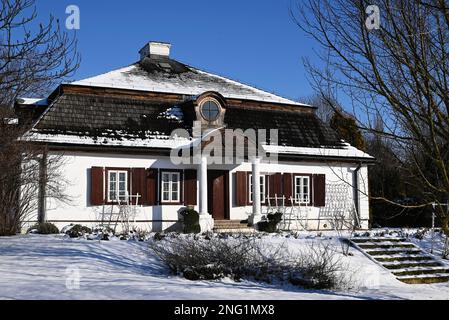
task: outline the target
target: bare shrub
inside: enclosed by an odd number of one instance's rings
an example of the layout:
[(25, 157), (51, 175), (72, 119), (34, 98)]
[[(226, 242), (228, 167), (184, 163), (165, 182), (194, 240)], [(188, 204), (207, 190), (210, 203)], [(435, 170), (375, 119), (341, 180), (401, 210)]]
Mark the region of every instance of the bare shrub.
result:
[(349, 288), (349, 280), (344, 272), (345, 267), (341, 260), (337, 257), (338, 253), (331, 245), (313, 245), (298, 254), (292, 253), (284, 244), (275, 246), (258, 241), (254, 238), (224, 239), (213, 238), (209, 240), (184, 237), (150, 242), (150, 248), (169, 268), (175, 274), (180, 275), (190, 280), (214, 280), (228, 277), (236, 281), (244, 279), (271, 283), (275, 281), (288, 282), (294, 285), (307, 288), (322, 289), (344, 289)]
[(229, 277), (235, 280), (240, 280), (245, 273), (245, 269), (251, 262), (251, 256), (250, 252), (254, 250), (254, 241), (240, 240), (234, 242), (217, 239), (206, 240), (202, 239), (195, 240), (190, 238), (180, 238), (173, 239), (154, 242), (150, 242), (150, 248), (170, 269), (173, 273), (182, 275), (186, 278), (192, 280), (211, 280), (225, 277)]
[(327, 243), (328, 244), (311, 245), (299, 255), (299, 259), (297, 260), (294, 269), (289, 274), (289, 281), (293, 284), (307, 288), (322, 289), (349, 289), (353, 286), (351, 277), (350, 279), (344, 272), (349, 267), (345, 265), (341, 258), (342, 256), (337, 253), (334, 247)]

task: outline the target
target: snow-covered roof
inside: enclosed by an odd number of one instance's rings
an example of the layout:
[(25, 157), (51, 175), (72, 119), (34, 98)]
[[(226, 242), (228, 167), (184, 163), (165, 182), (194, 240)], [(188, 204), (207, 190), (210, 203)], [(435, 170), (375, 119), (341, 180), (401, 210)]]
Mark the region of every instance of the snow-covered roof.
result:
[(190, 139), (180, 138), (172, 139), (168, 136), (162, 135), (155, 135), (147, 136), (144, 138), (136, 136), (136, 137), (124, 139), (119, 139), (111, 137), (94, 137), (86, 135), (82, 136), (75, 134), (64, 133), (64, 134), (43, 133), (32, 130), (23, 137), (23, 140), (29, 141), (58, 144), (69, 144), (91, 146), (129, 147), (150, 148), (172, 149), (183, 146), (190, 143)]
[[(199, 139), (188, 139), (180, 137), (172, 138), (163, 134), (159, 135), (153, 135), (143, 138), (138, 136), (131, 138), (123, 139), (119, 139), (106, 136), (102, 137), (80, 136), (76, 134), (47, 134), (34, 131), (30, 131), (24, 138), (24, 140), (39, 142), (58, 144), (71, 144), (89, 146), (131, 147), (146, 148), (161, 148), (165, 149), (188, 148), (198, 144)], [(322, 148), (292, 147), (272, 145), (263, 145), (265, 152), (276, 154), (326, 158), (337, 158), (360, 159), (371, 161), (375, 158), (364, 152), (344, 142), (342, 147), (338, 148), (320, 147)]]
[(18, 104), (25, 105), (30, 105), (43, 106), (48, 105), (48, 100), (45, 98), (18, 98), (17, 101)]
[(173, 93), (196, 96), (207, 91), (215, 91), (220, 93), (226, 98), (230, 98), (296, 105), (310, 107), (310, 106), (262, 90), (242, 83), (189, 66), (169, 58), (158, 57), (158, 61), (153, 58), (146, 58), (140, 62), (99, 75), (73, 82), (71, 84), (87, 86), (106, 87), (167, 93)]
[(298, 147), (286, 146), (264, 145), (265, 152), (288, 155), (309, 156), (330, 157), (357, 158), (374, 160), (375, 158), (364, 152), (352, 146), (348, 143), (344, 143), (340, 148), (330, 148), (326, 147), (318, 148)]

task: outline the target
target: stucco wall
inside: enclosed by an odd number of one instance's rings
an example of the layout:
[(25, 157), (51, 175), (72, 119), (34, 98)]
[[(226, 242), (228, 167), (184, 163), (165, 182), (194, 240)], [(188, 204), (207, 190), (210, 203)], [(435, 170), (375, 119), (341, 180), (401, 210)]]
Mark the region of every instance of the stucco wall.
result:
[[(66, 191), (71, 197), (71, 203), (64, 203), (51, 199), (47, 199), (47, 220), (54, 223), (60, 228), (71, 223), (78, 223), (90, 226), (95, 226), (102, 217), (103, 206), (90, 206), (90, 170), (91, 166), (110, 167), (146, 167), (173, 169), (197, 169), (196, 165), (176, 166), (171, 163), (168, 157), (156, 159), (152, 156), (138, 155), (134, 156), (130, 155), (96, 153), (66, 152), (63, 157), (64, 161), (63, 172), (67, 180)], [(284, 162), (276, 165), (261, 163), (260, 170), (262, 174), (277, 173), (295, 173), (326, 174), (326, 183), (345, 181), (352, 185), (354, 171), (358, 165), (354, 164), (336, 163), (331, 164), (321, 163), (293, 162)], [(173, 226), (178, 219), (178, 211), (183, 207), (178, 205), (165, 205), (163, 206), (145, 206), (136, 208), (137, 214), (135, 218), (139, 228), (156, 231), (165, 230)], [(229, 165), (225, 166), (210, 165), (209, 169), (229, 170), (229, 206), (231, 219), (246, 219), (251, 212), (251, 206), (235, 207), (235, 194), (232, 187), (235, 183), (233, 173), (237, 171), (251, 171), (251, 163), (244, 163), (238, 166)], [(369, 208), (367, 194), (368, 190), (367, 173), (367, 167), (363, 166), (358, 172), (360, 189), (359, 194), (359, 210), (363, 227), (368, 228)], [(320, 208), (310, 207), (308, 215), (308, 228), (313, 230), (331, 228), (327, 219), (322, 217)], [(353, 198), (353, 190), (349, 189), (348, 197)], [(104, 208), (110, 211), (110, 206)]]

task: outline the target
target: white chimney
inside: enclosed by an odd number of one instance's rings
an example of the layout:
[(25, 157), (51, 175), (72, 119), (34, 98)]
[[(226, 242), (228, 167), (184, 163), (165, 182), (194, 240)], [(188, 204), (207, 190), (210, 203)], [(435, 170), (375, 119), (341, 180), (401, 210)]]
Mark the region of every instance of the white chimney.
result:
[(171, 45), (170, 43), (158, 42), (149, 42), (139, 51), (141, 59), (141, 60), (150, 55), (155, 55), (166, 56), (168, 57), (170, 53), (170, 49)]

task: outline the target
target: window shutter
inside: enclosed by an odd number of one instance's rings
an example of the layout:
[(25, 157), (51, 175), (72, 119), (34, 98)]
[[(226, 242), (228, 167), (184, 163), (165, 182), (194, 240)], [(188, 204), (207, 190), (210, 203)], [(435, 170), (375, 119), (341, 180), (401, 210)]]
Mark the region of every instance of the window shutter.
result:
[(286, 198), (286, 205), (291, 205), (290, 197), (292, 197), (293, 199), (292, 175), (291, 173), (284, 173), (283, 176), (283, 193)]
[(191, 169), (187, 170), (185, 170), (184, 175), (185, 175), (184, 182), (185, 197), (184, 200), (185, 205), (196, 205), (197, 203), (197, 170)]
[(325, 175), (323, 174), (314, 174), (313, 177), (313, 200), (314, 206), (319, 207), (324, 207), (325, 205)]
[(282, 189), (282, 174), (280, 173), (274, 173), (276, 174), (269, 175), (269, 197), (275, 197), (276, 194), (277, 196), (278, 197), (282, 197), (283, 194)]
[(248, 192), (247, 185), (247, 173), (245, 172), (236, 172), (235, 175), (235, 192), (236, 206), (246, 206), (247, 204), (247, 196)]
[(102, 167), (92, 167), (91, 170), (91, 200), (90, 198), (91, 205), (100, 205), (104, 204), (104, 179), (103, 177), (104, 171)]
[[(145, 168), (132, 168), (131, 171), (131, 195), (136, 196), (138, 193), (140, 196), (137, 201), (138, 205), (145, 204), (146, 204), (147, 200), (146, 201), (147, 196), (145, 179), (146, 177), (146, 172)], [(132, 197), (131, 200), (132, 204), (136, 204), (136, 198)]]
[(145, 205), (157, 205), (158, 201), (157, 202), (158, 196), (158, 169), (150, 169), (146, 170), (146, 196), (144, 197), (146, 202), (142, 203)]

